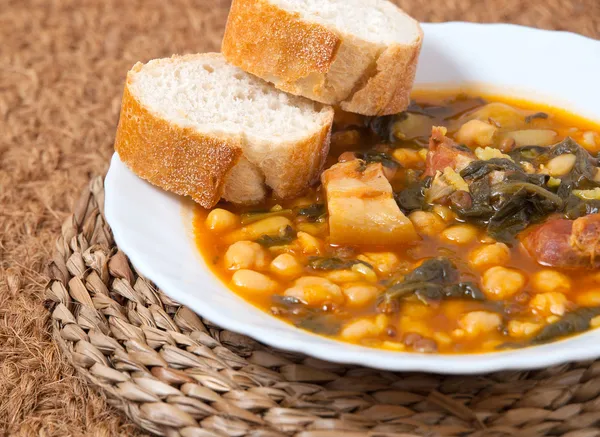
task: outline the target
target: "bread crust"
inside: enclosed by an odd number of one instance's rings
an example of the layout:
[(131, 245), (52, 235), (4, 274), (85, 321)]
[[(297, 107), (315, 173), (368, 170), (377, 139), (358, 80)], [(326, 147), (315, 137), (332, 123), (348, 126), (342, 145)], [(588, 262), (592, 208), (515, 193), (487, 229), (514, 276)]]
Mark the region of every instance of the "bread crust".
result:
[[(281, 9), (266, 0), (234, 0), (229, 15), (221, 51), (229, 62), (272, 83), (278, 88), (290, 93), (303, 96), (322, 103), (339, 106), (347, 111), (371, 116), (393, 114), (406, 109), (415, 75), (417, 62), (423, 36), (422, 28), (418, 27), (419, 35), (413, 43), (408, 45), (394, 44), (386, 46), (362, 40), (354, 36), (338, 34), (323, 25), (306, 21), (298, 14)], [(336, 63), (337, 54), (342, 55), (343, 59)], [(348, 74), (357, 75), (349, 79)]]
[(221, 197), (223, 186), (227, 175), (242, 155), (241, 143), (233, 138), (219, 138), (202, 134), (191, 128), (181, 127), (167, 121), (147, 109), (134, 97), (129, 88), (132, 74), (142, 69), (142, 63), (137, 63), (128, 75), (124, 93), (115, 142), (115, 148), (120, 158), (134, 173), (156, 186), (180, 195), (188, 196), (205, 208), (212, 208)]
[(226, 59), (231, 63), (262, 78), (275, 83), (278, 88), (293, 94), (301, 94), (297, 82), (311, 75), (323, 78), (333, 62), (341, 41), (335, 34), (322, 26), (303, 22), (298, 14), (289, 13), (271, 4), (265, 0), (234, 0), (231, 6), (221, 50)]
[[(266, 186), (271, 187), (277, 197), (285, 198), (299, 195), (311, 184), (317, 180), (324, 165), (329, 148), (330, 135), (334, 114), (333, 107), (321, 108), (326, 112), (323, 125), (311, 135), (299, 141), (280, 144), (259, 144), (262, 140), (252, 139), (245, 135), (233, 135), (229, 136), (198, 132), (195, 128), (182, 127), (155, 114), (138, 100), (130, 88), (133, 78), (142, 68), (143, 64), (137, 63), (128, 74), (124, 92), (119, 122), (115, 142), (115, 149), (124, 163), (136, 174), (156, 186), (179, 195), (188, 196), (205, 208), (211, 208), (222, 198), (234, 203), (245, 204), (259, 203), (267, 194)], [(192, 58), (199, 55), (185, 55), (159, 61), (170, 62)], [(207, 58), (213, 54), (204, 54)]]

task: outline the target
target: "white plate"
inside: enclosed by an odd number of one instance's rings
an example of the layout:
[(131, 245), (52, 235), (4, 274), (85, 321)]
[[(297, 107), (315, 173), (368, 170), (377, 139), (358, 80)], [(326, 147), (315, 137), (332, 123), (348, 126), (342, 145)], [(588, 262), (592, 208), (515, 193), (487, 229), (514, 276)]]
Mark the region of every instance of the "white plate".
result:
[[(571, 361), (600, 357), (600, 330), (593, 331), (562, 341), (525, 349), (481, 354), (457, 355), (439, 355), (393, 352), (363, 347), (327, 339), (295, 328), (250, 305), (227, 288), (210, 272), (195, 246), (191, 227), (192, 209), (188, 202), (160, 190), (141, 180), (128, 170), (115, 154), (106, 179), (106, 215), (118, 245), (140, 272), (158, 285), (166, 294), (222, 327), (245, 334), (274, 347), (300, 352), (329, 361), (358, 364), (394, 371), (427, 371), (451, 374), (479, 373), (498, 370), (536, 368)], [(600, 42), (569, 33), (544, 31), (510, 25), (482, 25), (462, 23), (424, 24), (425, 37), (417, 77), (417, 84), (453, 85), (471, 83), (489, 84), (483, 89), (533, 98), (541, 102), (561, 105), (589, 118), (600, 120), (600, 87), (598, 83), (600, 68)]]

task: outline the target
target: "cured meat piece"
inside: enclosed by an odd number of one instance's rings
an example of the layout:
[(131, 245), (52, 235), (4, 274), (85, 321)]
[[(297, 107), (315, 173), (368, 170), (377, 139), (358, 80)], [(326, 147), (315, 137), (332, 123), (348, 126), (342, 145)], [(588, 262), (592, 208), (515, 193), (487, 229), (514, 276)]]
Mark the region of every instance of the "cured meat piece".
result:
[(429, 150), (426, 159), (426, 168), (424, 176), (434, 176), (438, 170), (442, 172), (447, 166), (458, 172), (467, 166), (471, 162), (476, 159), (475, 155), (468, 149), (457, 144), (451, 139), (445, 136), (447, 130), (443, 127), (433, 127), (429, 145)]
[(331, 244), (388, 244), (411, 243), (419, 238), (412, 223), (400, 210), (393, 197), (392, 187), (384, 174), (382, 163), (367, 164), (363, 161), (357, 159), (336, 164), (322, 174), (322, 182), (327, 194), (327, 204), (329, 216), (330, 240)]
[(540, 225), (525, 236), (523, 244), (529, 253), (538, 263), (553, 267), (571, 268), (578, 267), (600, 267), (600, 214), (592, 214), (575, 220), (561, 219), (554, 219)]

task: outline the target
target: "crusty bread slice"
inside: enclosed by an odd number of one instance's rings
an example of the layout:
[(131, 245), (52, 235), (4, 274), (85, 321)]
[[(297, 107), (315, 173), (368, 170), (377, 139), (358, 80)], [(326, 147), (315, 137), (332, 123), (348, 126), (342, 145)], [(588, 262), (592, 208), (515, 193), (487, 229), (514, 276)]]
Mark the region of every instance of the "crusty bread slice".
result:
[(317, 180), (328, 150), (333, 108), (279, 91), (267, 83), (227, 63), (221, 54), (209, 53), (153, 60), (145, 64), (138, 63), (128, 72), (115, 146), (122, 161), (141, 177), (162, 188), (180, 195), (187, 195), (206, 208), (213, 207), (221, 198), (237, 203), (257, 203), (265, 197), (267, 186), (272, 188), (275, 195), (283, 198), (297, 195), (311, 183)]
[(400, 112), (408, 106), (410, 89), (413, 83), (423, 35), (420, 24), (387, 0), (234, 0), (229, 15), (221, 51), (229, 62), (274, 84), (277, 88), (327, 104), (338, 105), (345, 111), (369, 115), (382, 115)]

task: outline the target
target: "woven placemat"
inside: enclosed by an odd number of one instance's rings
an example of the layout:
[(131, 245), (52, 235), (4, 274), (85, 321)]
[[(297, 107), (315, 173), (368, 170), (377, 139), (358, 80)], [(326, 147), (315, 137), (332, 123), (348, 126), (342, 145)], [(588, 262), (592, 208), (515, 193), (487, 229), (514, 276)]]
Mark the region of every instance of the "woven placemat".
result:
[[(125, 73), (136, 62), (173, 54), (218, 50), (230, 0), (1, 0), (0, 5), (0, 219), (0, 436), (88, 437), (139, 436), (149, 435), (104, 402), (105, 389), (93, 391), (87, 385), (88, 370), (76, 374), (63, 357), (71, 357), (71, 352), (61, 354), (50, 335), (54, 329), (41, 303), (46, 279), (45, 269), (64, 218), (70, 213), (78, 192), (91, 176), (105, 173), (111, 156)], [(600, 37), (600, 0), (393, 0), (420, 21), (442, 21), (509, 22), (548, 29), (570, 30), (594, 38)], [(545, 375), (523, 373), (513, 376), (527, 381), (507, 384), (505, 375), (497, 385), (487, 377), (469, 381), (481, 391), (464, 386), (460, 393), (448, 381), (427, 375), (428, 384), (464, 403), (474, 411), (485, 411), (486, 405), (477, 406), (478, 398), (497, 389), (505, 393), (491, 409), (495, 413), (533, 405), (509, 384), (532, 386), (533, 374), (547, 382)], [(596, 418), (588, 414), (596, 409), (583, 404), (567, 419), (549, 415), (564, 402), (549, 395), (567, 393), (568, 404), (596, 397), (573, 397), (564, 385), (581, 380), (582, 370), (572, 376), (569, 365), (552, 373), (567, 380), (559, 390), (541, 394), (551, 400), (537, 401), (536, 408), (547, 410), (526, 416), (532, 425), (538, 413), (543, 416), (542, 422), (560, 422), (537, 434), (562, 432), (561, 424), (579, 421), (581, 428), (593, 428)], [(424, 424), (457, 420), (448, 413), (436, 417), (432, 406), (422, 400), (429, 393), (425, 390), (403, 404), (412, 411), (426, 411), (429, 415), (413, 417), (415, 434), (432, 435), (437, 428), (430, 429)], [(89, 329), (83, 320), (87, 315), (83, 309), (77, 320), (85, 333)], [(394, 404), (381, 389), (379, 401)], [(60, 258), (65, 262), (73, 249), (64, 249)], [(294, 404), (297, 411), (300, 402), (313, 402), (304, 395)], [(412, 375), (405, 380), (408, 385), (422, 377)], [(397, 385), (388, 390), (415, 392)], [(485, 425), (492, 429), (493, 419), (482, 418)], [(78, 222), (68, 229), (81, 229), (81, 215)], [(64, 343), (73, 349), (76, 343), (70, 340)], [(372, 399), (373, 392), (358, 398)], [(289, 408), (289, 404), (279, 402), (280, 407)], [(117, 387), (104, 381), (104, 387)], [(344, 411), (359, 414), (349, 407)]]
[(125, 254), (116, 247), (103, 213), (104, 191), (102, 178), (95, 178), (85, 189), (72, 214), (64, 223), (49, 270), (52, 278), (47, 287), (47, 307), (51, 311), (54, 337), (65, 354), (83, 377), (106, 394), (109, 401), (145, 430), (163, 436), (268, 436), (299, 435), (303, 437), (356, 436), (525, 436), (562, 435), (570, 437), (600, 436), (600, 361), (573, 363), (536, 371), (512, 371), (479, 376), (442, 376), (430, 374), (394, 373), (330, 363), (293, 353), (272, 349), (244, 336), (217, 327), (166, 296), (132, 267)]

